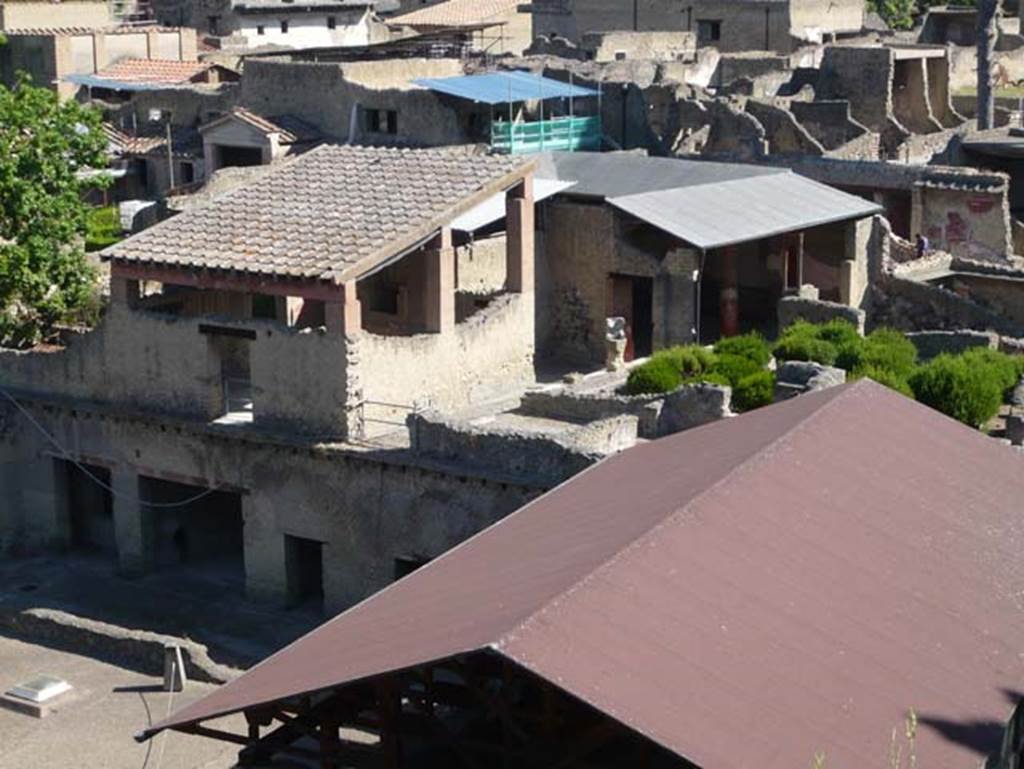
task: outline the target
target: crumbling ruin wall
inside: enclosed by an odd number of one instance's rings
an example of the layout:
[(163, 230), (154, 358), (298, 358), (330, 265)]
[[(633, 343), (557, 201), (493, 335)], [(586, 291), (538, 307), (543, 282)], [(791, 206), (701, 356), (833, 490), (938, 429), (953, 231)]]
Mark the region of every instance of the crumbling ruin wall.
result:
[(823, 323), (836, 319), (846, 320), (862, 331), (865, 325), (866, 314), (864, 310), (839, 303), (795, 296), (785, 296), (778, 303), (778, 327), (782, 329), (790, 325), (796, 320), (801, 319), (813, 323)]
[(533, 381), (534, 329), (533, 324), (534, 302), (532, 293), (507, 293), (494, 298), (489, 305), (445, 333), (425, 333), (406, 336), (385, 336), (363, 331), (358, 338), (358, 360), (352, 361), (367, 401), (444, 408), (481, 402), (502, 395)]
[(1024, 326), (979, 303), (945, 288), (905, 277), (884, 276), (873, 285), (874, 300), (872, 320), (873, 325), (884, 325), (906, 331), (975, 329), (996, 331), (1001, 334), (1017, 337), (1024, 336)]
[(892, 86), (895, 64), (892, 51), (886, 48), (831, 46), (825, 49), (821, 65), (819, 80), (816, 87), (816, 98), (831, 100), (841, 99), (850, 101), (850, 110), (853, 118), (871, 130), (879, 133), (883, 132), (893, 111), (893, 99)]
[(755, 117), (764, 129), (770, 154), (824, 155), (825, 148), (819, 140), (813, 136), (806, 126), (799, 123), (793, 113), (782, 107), (750, 98), (745, 105), (745, 111)]
[(438, 412), (424, 412), (410, 415), (408, 421), (412, 450), (416, 453), (473, 467), (487, 467), (531, 476), (553, 486), (580, 472), (601, 459), (631, 447), (637, 442), (637, 416), (621, 414), (610, 416), (581, 425), (569, 426), (563, 432), (554, 434), (477, 424), (470, 421), (446, 418)]
[(893, 77), (891, 86), (893, 113), (899, 122), (914, 133), (927, 134), (944, 128), (933, 116), (929, 102), (929, 90), (925, 60), (920, 58), (898, 59), (894, 62)]
[(851, 117), (850, 104), (847, 100), (821, 100), (819, 101), (793, 101), (789, 106), (792, 113), (801, 126), (827, 150), (835, 150), (860, 137), (870, 133), (866, 127)]
[(945, 185), (934, 185), (924, 182), (919, 186), (920, 208), (920, 231), (928, 237), (931, 247), (947, 252), (957, 257), (1002, 261), (1012, 252), (1012, 236), (1006, 188), (972, 189), (959, 189)]
[(678, 432), (731, 416), (731, 388), (709, 384), (686, 384), (666, 395), (622, 395), (608, 391), (576, 393), (567, 389), (529, 391), (523, 395), (519, 411), (524, 414), (547, 418), (589, 422), (626, 414), (632, 415), (638, 419), (638, 432), (641, 438), (653, 439)]
[(680, 130), (676, 139), (672, 144), (673, 153), (682, 155), (695, 154), (726, 157), (737, 162), (751, 161), (767, 155), (769, 144), (765, 129), (757, 119), (726, 100), (684, 100), (679, 103)]

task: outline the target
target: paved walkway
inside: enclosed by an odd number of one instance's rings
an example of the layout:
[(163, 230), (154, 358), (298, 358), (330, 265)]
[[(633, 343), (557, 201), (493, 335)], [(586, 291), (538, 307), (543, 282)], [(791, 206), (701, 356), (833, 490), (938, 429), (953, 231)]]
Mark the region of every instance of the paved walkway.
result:
[[(70, 682), (73, 690), (60, 698), (54, 712), (41, 720), (0, 707), (0, 769), (66, 769), (70, 767), (91, 767), (107, 769), (224, 769), (235, 766), (238, 747), (232, 744), (176, 733), (165, 733), (142, 745), (135, 742), (132, 734), (213, 690), (211, 685), (190, 683), (183, 692), (171, 695), (160, 690), (160, 680), (74, 654), (52, 650), (0, 636), (0, 692), (44, 672)], [(216, 722), (217, 727), (245, 735), (245, 718), (236, 715)]]

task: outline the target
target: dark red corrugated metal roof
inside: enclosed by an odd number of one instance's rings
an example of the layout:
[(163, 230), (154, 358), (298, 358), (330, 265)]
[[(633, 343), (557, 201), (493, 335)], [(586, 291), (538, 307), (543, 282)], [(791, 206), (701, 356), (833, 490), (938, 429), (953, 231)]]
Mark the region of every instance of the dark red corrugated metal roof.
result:
[(1012, 708), (1004, 690), (1018, 690), (1024, 675), (1024, 559), (1024, 461), (997, 442), (873, 383), (864, 380), (638, 446), (587, 471), (268, 659), (241, 677), (150, 730), (184, 725), (264, 703), (488, 646), (696, 764), (719, 767), (800, 768), (823, 750), (830, 768), (883, 766), (893, 730), (912, 706), (922, 718), (917, 753), (919, 766), (972, 765), (977, 755), (929, 724), (967, 734), (980, 723), (1004, 721)]

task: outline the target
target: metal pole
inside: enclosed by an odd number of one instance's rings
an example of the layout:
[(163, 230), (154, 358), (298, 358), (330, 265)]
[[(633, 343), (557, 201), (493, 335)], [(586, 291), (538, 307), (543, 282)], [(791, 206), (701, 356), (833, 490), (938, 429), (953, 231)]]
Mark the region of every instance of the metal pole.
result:
[(540, 118), (540, 147), (542, 151), (544, 147), (544, 135), (545, 131), (544, 116), (543, 78), (543, 75), (539, 75), (538, 79), (540, 98), (539, 112)]
[(170, 119), (169, 117), (166, 126), (166, 136), (167, 152), (169, 176), (169, 190), (174, 188), (175, 184), (174, 176), (173, 157), (172, 136)]
[(569, 150), (573, 152), (576, 148), (573, 140), (574, 126), (574, 115), (573, 88), (573, 73), (570, 68), (569, 75), (570, 94), (569, 97), (569, 113), (568, 136)]

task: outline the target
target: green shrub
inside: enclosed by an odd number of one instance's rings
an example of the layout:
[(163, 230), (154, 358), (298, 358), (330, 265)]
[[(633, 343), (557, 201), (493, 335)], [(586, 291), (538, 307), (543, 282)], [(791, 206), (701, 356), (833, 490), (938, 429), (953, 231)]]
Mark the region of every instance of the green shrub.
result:
[(839, 350), (835, 364), (851, 373), (866, 368), (892, 372), (896, 377), (906, 379), (913, 371), (917, 362), (917, 349), (901, 332), (886, 328), (879, 328), (866, 337), (855, 342), (843, 344)]
[(122, 239), (122, 231), (118, 208), (115, 206), (91, 208), (86, 215), (86, 250), (91, 252), (105, 248), (116, 243)]
[(713, 353), (698, 345), (687, 345), (668, 348), (654, 354), (653, 358), (669, 360), (684, 380), (694, 379), (710, 369), (716, 360)]
[(773, 403), (775, 378), (772, 372), (765, 370), (760, 370), (742, 378), (734, 387), (732, 395), (732, 405), (735, 410), (741, 412), (752, 410)]
[(716, 361), (710, 372), (723, 377), (734, 387), (745, 377), (763, 370), (763, 366), (746, 357), (735, 354), (722, 354), (717, 356)]
[(1017, 385), (1021, 377), (1021, 356), (1012, 356), (1002, 352), (988, 348), (976, 347), (963, 352), (959, 357), (971, 366), (984, 369), (1000, 382), (1002, 394), (1007, 394)]
[(905, 377), (898, 374), (887, 368), (879, 368), (870, 366), (866, 366), (855, 370), (851, 373), (850, 379), (870, 378), (874, 381), (898, 392), (913, 399), (914, 393)]
[(713, 371), (702, 376), (701, 379), (702, 383), (731, 387), (732, 385), (728, 377), (720, 373)]
[(838, 355), (838, 348), (832, 343), (819, 339), (802, 335), (789, 337), (785, 336), (778, 341), (774, 349), (775, 357), (782, 361), (812, 361), (827, 365), (834, 365)]
[(719, 355), (737, 355), (748, 359), (754, 362), (760, 367), (766, 366), (771, 358), (771, 349), (767, 342), (761, 334), (755, 331), (743, 335), (724, 338), (718, 341), (714, 347), (714, 352)]
[(838, 348), (846, 345), (859, 343), (862, 339), (855, 325), (846, 320), (840, 318), (836, 318), (815, 326), (817, 338), (833, 344)]
[[(797, 320), (783, 331), (773, 350), (776, 358), (782, 360), (814, 361), (826, 365), (833, 365), (838, 355), (838, 345), (822, 338), (820, 334), (823, 327), (801, 320)], [(840, 327), (830, 328), (830, 337), (835, 338), (844, 338), (843, 331)]]
[(961, 422), (979, 428), (997, 414), (1002, 401), (1006, 383), (1005, 374), (994, 365), (978, 365), (968, 353), (957, 356), (943, 354), (917, 369), (909, 379), (909, 384), (917, 400)]
[(653, 358), (631, 370), (624, 387), (624, 392), (629, 395), (650, 394), (657, 394), (670, 392), (680, 386), (682, 382), (682, 377), (674, 362), (667, 356), (654, 356)]

